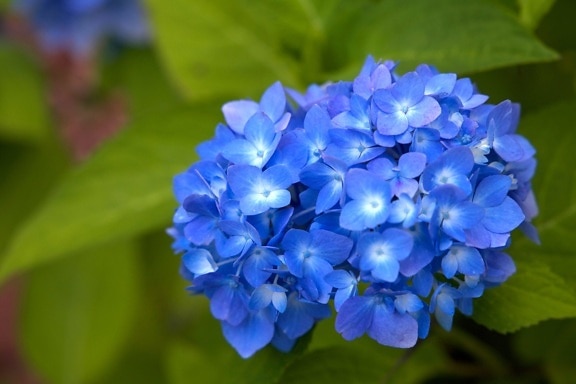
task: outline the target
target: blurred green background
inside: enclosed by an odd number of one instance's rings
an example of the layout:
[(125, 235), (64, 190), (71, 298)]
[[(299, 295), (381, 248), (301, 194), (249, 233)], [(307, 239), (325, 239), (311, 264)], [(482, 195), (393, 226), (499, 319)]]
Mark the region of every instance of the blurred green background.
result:
[[(576, 379), (576, 247), (573, 242), (576, 225), (576, 5), (574, 0), (174, 0), (148, 0), (144, 2), (153, 38), (142, 47), (102, 42), (96, 52), (81, 59), (39, 50), (6, 1), (1, 1), (0, 68), (0, 382), (13, 383), (447, 383), (574, 383)], [(367, 55), (399, 61), (401, 73), (425, 62), (472, 79), (493, 104), (508, 98), (523, 105), (519, 132), (529, 138), (537, 149), (538, 168), (534, 187), (541, 211), (535, 222), (543, 243), (537, 247), (518, 235), (510, 251), (519, 271), (507, 283), (478, 300), (472, 320), (459, 315), (450, 334), (433, 325), (432, 335), (410, 352), (380, 346), (366, 338), (346, 343), (334, 332), (332, 320), (323, 321), (290, 355), (268, 348), (243, 361), (225, 342), (217, 321), (211, 318), (204, 297), (190, 297), (178, 272), (179, 258), (170, 251), (171, 240), (165, 233), (176, 205), (171, 193), (171, 177), (196, 160), (195, 146), (212, 135), (215, 125), (223, 119), (219, 107), (229, 99), (257, 98), (273, 81), (280, 80), (285, 85), (302, 91), (311, 83), (352, 79)]]

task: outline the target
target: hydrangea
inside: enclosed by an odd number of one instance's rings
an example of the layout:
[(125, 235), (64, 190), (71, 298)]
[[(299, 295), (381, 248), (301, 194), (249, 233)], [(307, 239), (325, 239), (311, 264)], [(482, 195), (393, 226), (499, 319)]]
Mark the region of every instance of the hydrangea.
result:
[(100, 40), (106, 37), (113, 37), (125, 42), (134, 43), (145, 41), (148, 37), (149, 30), (142, 5), (139, 0), (13, 0), (13, 8), (27, 19), (35, 30), (41, 46), (48, 51), (69, 51), (75, 54), (84, 55), (90, 52)]
[(209, 297), (213, 316), (221, 322), (224, 335), (241, 356), (248, 357), (270, 343), (285, 352), (319, 320), (331, 316), (331, 300), (336, 311), (335, 329), (348, 341), (366, 334), (384, 345), (408, 349), (427, 336), (432, 319), (449, 331), (456, 311), (471, 315), (473, 299), (481, 297), (485, 289), (502, 284), (516, 269), (507, 251), (511, 232), (519, 227), (535, 242), (539, 241), (531, 221), (538, 211), (530, 185), (535, 167), (534, 147), (516, 131), (520, 106), (507, 100), (496, 105), (486, 103), (487, 97), (478, 93), (469, 79), (458, 79), (455, 74), (444, 74), (425, 64), (401, 76), (394, 72), (395, 63), (374, 61), (370, 56), (355, 81), (312, 86), (302, 95), (277, 83), (268, 88), (259, 102), (245, 100), (228, 103), (223, 107), (225, 123), (218, 125), (215, 137), (197, 147), (201, 160), (175, 178), (174, 191), (179, 204), (170, 233), (174, 237), (173, 249), (182, 255), (181, 273), (191, 283), (190, 291)]

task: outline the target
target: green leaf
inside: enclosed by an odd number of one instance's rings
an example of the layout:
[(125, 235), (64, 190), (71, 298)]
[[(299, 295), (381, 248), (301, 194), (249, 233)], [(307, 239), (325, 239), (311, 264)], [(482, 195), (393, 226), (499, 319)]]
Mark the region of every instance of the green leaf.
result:
[(199, 105), (143, 119), (134, 123), (92, 157), (90, 161), (67, 174), (57, 188), (50, 194), (45, 203), (17, 232), (0, 265), (0, 281), (10, 275), (63, 256), (69, 253), (113, 239), (126, 237), (162, 226), (168, 226), (174, 209), (176, 205), (172, 196), (171, 187), (173, 174), (184, 170), (196, 159), (194, 148), (197, 143), (209, 136), (220, 116), (219, 105)]
[[(431, 336), (425, 340), (420, 340), (417, 346), (411, 350), (404, 350), (384, 346), (365, 336), (352, 341), (346, 341), (334, 330), (334, 317), (318, 323), (313, 330), (312, 339), (307, 352), (301, 356), (292, 364), (286, 368), (279, 383), (312, 383), (315, 379), (322, 378), (319, 382), (369, 383), (373, 382), (400, 383), (420, 383), (424, 380), (447, 370), (446, 364), (447, 358), (436, 337)], [(323, 359), (329, 360), (332, 355), (331, 362), (324, 363)]]
[(46, 138), (46, 128), (50, 121), (45, 98), (43, 83), (37, 67), (33, 63), (30, 59), (15, 49), (5, 44), (0, 44), (0, 136), (20, 140), (41, 140)]
[(66, 156), (60, 147), (54, 143), (43, 142), (36, 145), (28, 145), (31, 143), (8, 143), (0, 141), (0, 195), (0, 249), (0, 255), (8, 245), (11, 236), (20, 224), (29, 215), (35, 211), (45, 198), (45, 194), (37, 192), (47, 190), (57, 182), (59, 176), (63, 173), (67, 166)]
[(388, 0), (367, 9), (362, 19), (357, 21), (355, 29), (351, 31), (348, 46), (354, 67), (358, 67), (365, 55), (370, 53), (379, 58), (397, 60), (401, 62), (401, 68), (410, 69), (421, 63), (433, 64), (443, 71), (467, 72), (480, 71), (505, 66), (554, 60), (558, 58), (557, 54), (534, 38), (518, 21), (514, 15), (503, 8), (486, 1), (436, 0), (438, 1), (416, 0), (408, 2), (400, 0)]
[(313, 350), (302, 355), (285, 369), (278, 383), (283, 384), (334, 383), (339, 382), (363, 384), (368, 383), (419, 383), (446, 370), (447, 359), (436, 339), (432, 337), (421, 341), (415, 348), (406, 350), (387, 347), (378, 344), (364, 336), (362, 339)]
[(528, 137), (537, 149), (538, 167), (534, 178), (533, 187), (536, 198), (539, 203), (540, 212), (534, 223), (539, 232), (542, 245), (538, 246), (523, 238), (515, 242), (513, 251), (519, 254), (533, 254), (542, 262), (547, 264), (553, 272), (557, 273), (576, 290), (576, 251), (573, 240), (573, 229), (576, 225), (576, 168), (569, 166), (573, 160), (573, 155), (576, 144), (576, 130), (572, 128), (576, 119), (576, 98), (546, 108), (525, 117), (521, 121), (520, 132)]
[(547, 13), (551, 9), (555, 2), (555, 0), (517, 0), (518, 4), (520, 8), (520, 21), (527, 27), (531, 29), (535, 29), (538, 25), (540, 21)]
[(537, 149), (538, 166), (533, 187), (537, 199), (540, 203), (540, 213), (534, 222), (539, 231), (542, 244), (538, 246), (523, 238), (515, 239), (509, 252), (517, 263), (517, 272), (503, 286), (487, 291), (476, 307), (475, 319), (481, 323), (502, 332), (514, 331), (522, 327), (532, 325), (546, 319), (557, 319), (576, 316), (576, 252), (573, 241), (573, 229), (576, 225), (576, 169), (570, 166), (576, 144), (576, 130), (570, 128), (576, 120), (576, 100), (572, 100), (543, 109), (522, 119), (519, 132), (528, 137)]
[(27, 283), (22, 304), (20, 334), (24, 355), (36, 370), (51, 383), (80, 383), (89, 382), (105, 372), (120, 355), (133, 328), (139, 293), (139, 272), (136, 261), (136, 249), (132, 243), (118, 243), (92, 249), (35, 271), (27, 276)]
[(175, 0), (169, 3), (161, 0), (148, 0), (150, 14), (154, 27), (156, 44), (173, 79), (187, 97), (193, 100), (200, 100), (217, 97), (255, 97), (276, 80), (282, 81), (287, 85), (294, 86), (298, 85), (294, 61), (288, 58), (279, 40), (275, 20), (268, 17), (269, 13), (261, 12), (262, 7), (242, 0)]
[(516, 331), (521, 328), (536, 324), (544, 320), (576, 317), (576, 293), (571, 286), (564, 281), (558, 274), (553, 273), (545, 263), (537, 260), (526, 260), (527, 255), (519, 255), (515, 260), (517, 271), (509, 280), (499, 287), (487, 290), (482, 297), (475, 302), (475, 308), (474, 319), (481, 324), (491, 329), (504, 333)]
[(102, 86), (107, 92), (112, 94), (119, 93), (127, 99), (131, 119), (156, 115), (173, 109), (175, 105), (182, 104), (183, 100), (169, 81), (160, 63), (156, 53), (150, 49), (138, 48), (124, 49), (119, 56), (110, 61), (105, 62), (102, 68)]

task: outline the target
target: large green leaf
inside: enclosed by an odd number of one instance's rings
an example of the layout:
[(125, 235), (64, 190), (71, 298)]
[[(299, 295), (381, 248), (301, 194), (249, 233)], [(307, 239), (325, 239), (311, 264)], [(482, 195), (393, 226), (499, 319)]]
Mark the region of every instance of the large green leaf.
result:
[(50, 195), (45, 203), (17, 232), (0, 266), (0, 280), (16, 272), (21, 271), (77, 250), (115, 238), (125, 237), (164, 225), (168, 225), (175, 205), (171, 192), (171, 179), (174, 174), (183, 170), (195, 159), (194, 148), (199, 141), (210, 136), (220, 115), (217, 105), (197, 105), (137, 121), (91, 158), (89, 162), (70, 172)]
[(574, 100), (544, 109), (534, 114), (526, 116), (521, 123), (520, 132), (528, 137), (537, 149), (539, 165), (534, 181), (534, 190), (540, 205), (540, 215), (535, 220), (542, 242), (540, 246), (531, 243), (524, 238), (516, 239), (510, 251), (517, 264), (517, 273), (501, 287), (488, 291), (478, 304), (475, 316), (476, 320), (489, 327), (504, 332), (513, 331), (546, 319), (576, 317), (576, 252), (573, 241), (576, 224), (576, 169), (570, 166), (576, 144), (576, 101)]
[(37, 140), (46, 138), (46, 126), (50, 123), (42, 80), (38, 69), (29, 58), (10, 46), (0, 43), (0, 136), (21, 140)]
[(534, 29), (537, 27), (541, 19), (542, 19), (555, 3), (555, 0), (517, 0), (520, 7), (520, 18), (521, 22), (529, 28)]
[(36, 270), (27, 276), (27, 283), (20, 322), (20, 335), (25, 357), (49, 383), (86, 383), (102, 374), (119, 356), (133, 330), (139, 294), (139, 273), (136, 256), (136, 247), (131, 243), (119, 243), (91, 249), (75, 256)]
[[(422, 0), (413, 0), (408, 2), (400, 0), (387, 0), (367, 9), (362, 19), (358, 20), (347, 41), (352, 62), (362, 60), (367, 53), (385, 59), (399, 60), (404, 70), (413, 68), (420, 63), (428, 63), (438, 66), (440, 70), (460, 72), (472, 72), (519, 64), (554, 60), (559, 56), (533, 37), (519, 22), (515, 15), (492, 2), (482, 1), (438, 0), (434, 1)], [(338, 41), (336, 47), (342, 44)]]
[[(175, 0), (169, 3), (161, 0), (148, 0), (150, 13), (156, 35), (156, 43), (167, 67), (174, 80), (187, 96), (194, 100), (223, 96), (230, 97), (256, 97), (270, 84), (278, 79), (291, 86), (299, 85), (294, 63), (287, 55), (277, 33), (281, 26), (290, 25), (284, 21), (293, 9), (292, 2), (279, 1), (277, 9), (264, 7), (257, 2), (249, 2), (242, 0)], [(303, 19), (293, 18), (302, 23)], [(276, 19), (281, 20), (277, 27)]]

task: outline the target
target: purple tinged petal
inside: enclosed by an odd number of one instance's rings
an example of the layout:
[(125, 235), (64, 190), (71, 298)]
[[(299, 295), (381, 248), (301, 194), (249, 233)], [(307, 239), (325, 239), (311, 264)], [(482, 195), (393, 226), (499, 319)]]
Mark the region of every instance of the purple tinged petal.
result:
[(372, 325), (368, 328), (368, 335), (374, 339), (379, 343), (383, 345), (399, 348), (411, 348), (416, 344), (418, 337), (418, 324), (416, 320), (408, 314), (399, 314), (393, 310), (387, 308), (383, 305), (379, 305), (375, 308)]
[(493, 144), (494, 149), (504, 160), (508, 162), (522, 161), (531, 157), (535, 154), (535, 150), (528, 140), (523, 137), (524, 136), (513, 134), (501, 136), (495, 138)]
[(408, 152), (401, 156), (398, 162), (398, 166), (399, 170), (401, 176), (407, 178), (415, 178), (421, 174), (425, 168), (426, 164), (426, 155), (422, 153), (414, 152)]
[(386, 88), (390, 86), (392, 81), (392, 77), (389, 69), (385, 65), (381, 64), (374, 69), (371, 75), (373, 82), (373, 90), (381, 89)]
[(241, 100), (229, 102), (223, 105), (222, 109), (226, 122), (231, 129), (237, 133), (242, 134), (244, 133), (244, 128), (247, 122), (253, 115), (259, 111), (260, 107), (256, 102), (249, 100)]
[(492, 237), (490, 232), (480, 223), (479, 224), (465, 230), (466, 238), (465, 244), (480, 249), (485, 249), (491, 247)]
[(419, 185), (417, 181), (413, 179), (409, 179), (400, 177), (393, 180), (391, 186), (392, 192), (395, 196), (399, 196), (405, 194), (411, 197), (415, 195), (419, 187)]
[(353, 84), (353, 90), (355, 94), (367, 99), (372, 96), (374, 89), (371, 78), (368, 74), (364, 75), (361, 74), (354, 79)]
[(485, 281), (498, 284), (507, 280), (510, 276), (516, 272), (516, 268), (514, 262), (510, 256), (503, 252), (489, 250), (484, 252), (484, 257), (486, 265)]
[(419, 75), (415, 72), (409, 72), (399, 78), (391, 89), (391, 93), (398, 103), (404, 107), (410, 107), (415, 105), (421, 101), (424, 95), (424, 85)]
[(385, 114), (392, 114), (401, 111), (402, 107), (397, 100), (392, 94), (390, 90), (379, 90), (374, 93), (373, 100), (374, 103), (379, 110)]
[(355, 296), (350, 298), (343, 303), (336, 317), (335, 328), (338, 333), (340, 333), (345, 340), (352, 340), (361, 336), (365, 333), (372, 324), (374, 313), (376, 299), (372, 297)]
[(282, 116), (286, 108), (286, 98), (283, 86), (280, 82), (276, 82), (266, 90), (263, 95), (260, 102), (260, 110), (268, 116), (271, 120), (275, 122), (279, 120)]
[(433, 98), (429, 96), (425, 96), (422, 100), (415, 105), (412, 106), (407, 110), (406, 115), (409, 125), (416, 128), (422, 127), (434, 121), (441, 113), (441, 108), (437, 101)]
[(407, 130), (409, 125), (407, 116), (404, 112), (400, 111), (388, 114), (378, 112), (377, 117), (377, 121), (376, 125), (379, 132), (384, 135), (399, 135), (403, 133)]

